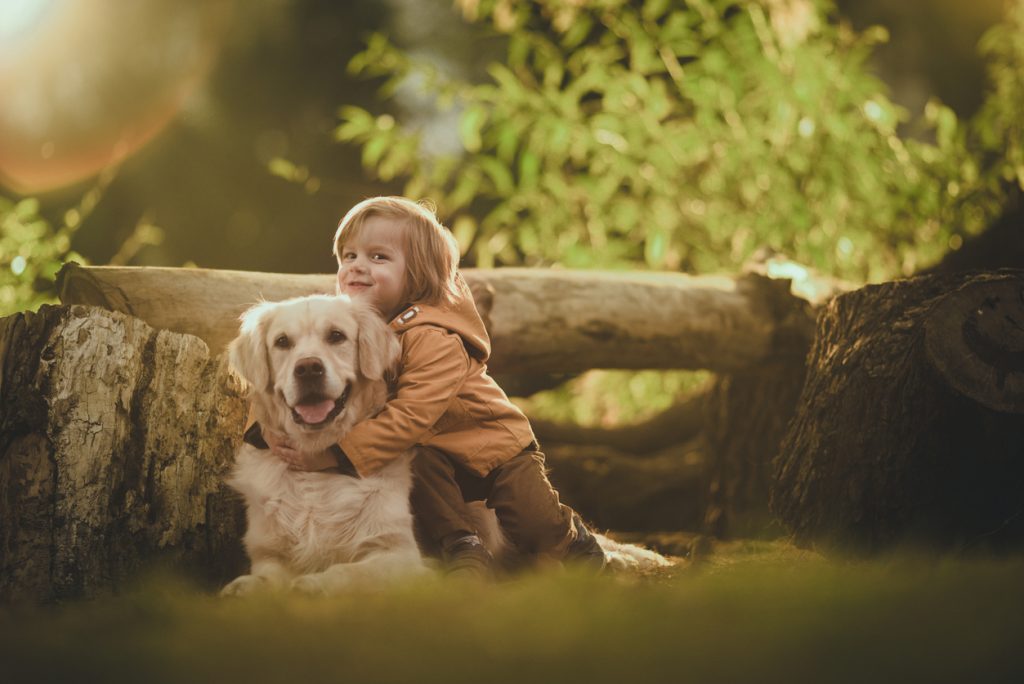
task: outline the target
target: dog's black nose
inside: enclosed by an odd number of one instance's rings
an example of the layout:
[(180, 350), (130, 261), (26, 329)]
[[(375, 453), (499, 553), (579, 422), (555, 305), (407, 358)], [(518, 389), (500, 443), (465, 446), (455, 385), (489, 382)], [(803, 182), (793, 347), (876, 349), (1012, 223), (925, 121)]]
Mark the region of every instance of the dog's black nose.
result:
[(296, 364), (293, 372), (295, 377), (301, 379), (308, 379), (321, 378), (324, 374), (324, 368), (320, 360), (316, 358), (311, 357), (299, 360)]

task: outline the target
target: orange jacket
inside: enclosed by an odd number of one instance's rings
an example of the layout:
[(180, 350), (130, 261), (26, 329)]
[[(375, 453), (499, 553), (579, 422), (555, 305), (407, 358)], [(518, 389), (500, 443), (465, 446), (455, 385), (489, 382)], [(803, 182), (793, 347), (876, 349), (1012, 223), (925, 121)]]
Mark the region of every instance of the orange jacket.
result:
[(535, 439), (528, 420), (488, 374), (485, 365), (490, 353), (490, 341), (468, 287), (459, 277), (461, 296), (455, 303), (436, 306), (417, 304), (407, 308), (389, 323), (399, 336), (402, 349), (396, 392), (377, 416), (357, 424), (339, 443), (361, 476), (371, 474), (414, 445), (420, 444), (440, 449), (481, 477), (519, 453)]

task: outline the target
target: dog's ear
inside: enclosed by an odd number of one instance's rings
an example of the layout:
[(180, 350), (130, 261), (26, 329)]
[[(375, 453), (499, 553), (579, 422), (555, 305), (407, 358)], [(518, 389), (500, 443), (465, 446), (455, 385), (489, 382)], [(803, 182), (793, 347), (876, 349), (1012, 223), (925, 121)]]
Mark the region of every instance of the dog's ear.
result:
[(270, 371), (265, 336), (265, 318), (273, 304), (268, 302), (261, 302), (251, 307), (240, 316), (241, 323), (239, 335), (230, 344), (228, 350), (228, 361), (238, 374), (258, 391), (264, 391), (270, 383)]
[(359, 326), (358, 343), (359, 373), (370, 380), (381, 380), (396, 368), (400, 359), (401, 347), (397, 337), (373, 307), (357, 301), (353, 301), (357, 321)]

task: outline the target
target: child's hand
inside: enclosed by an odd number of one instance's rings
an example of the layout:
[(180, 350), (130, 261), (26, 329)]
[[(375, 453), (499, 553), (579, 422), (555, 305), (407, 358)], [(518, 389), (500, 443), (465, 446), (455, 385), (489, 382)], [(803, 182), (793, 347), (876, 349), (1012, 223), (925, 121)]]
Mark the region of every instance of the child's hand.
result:
[(299, 451), (293, 448), (285, 435), (269, 430), (264, 428), (263, 437), (274, 455), (287, 463), (290, 469), (305, 471), (317, 471), (332, 467), (337, 467), (338, 463), (333, 455), (325, 450), (318, 453), (308, 453)]

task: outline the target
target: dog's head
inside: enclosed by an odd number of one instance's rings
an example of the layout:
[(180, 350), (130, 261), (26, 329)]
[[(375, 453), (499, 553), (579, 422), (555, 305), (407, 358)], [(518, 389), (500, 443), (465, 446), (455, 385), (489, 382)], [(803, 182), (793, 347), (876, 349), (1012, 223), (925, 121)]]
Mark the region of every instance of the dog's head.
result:
[(397, 364), (401, 348), (396, 337), (374, 309), (367, 304), (344, 296), (315, 295), (278, 302), (261, 302), (242, 314), (240, 335), (229, 345), (229, 362), (257, 393), (273, 399), (275, 405), (288, 412), (292, 422), (305, 430), (320, 430), (333, 424), (344, 412), (352, 391), (360, 383), (381, 383), (386, 373)]

